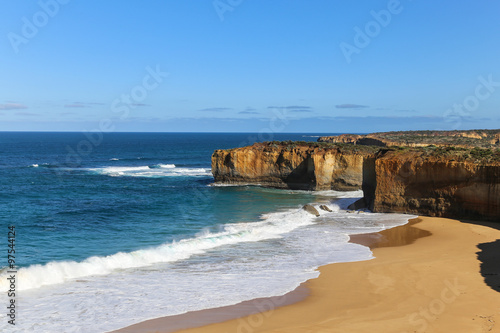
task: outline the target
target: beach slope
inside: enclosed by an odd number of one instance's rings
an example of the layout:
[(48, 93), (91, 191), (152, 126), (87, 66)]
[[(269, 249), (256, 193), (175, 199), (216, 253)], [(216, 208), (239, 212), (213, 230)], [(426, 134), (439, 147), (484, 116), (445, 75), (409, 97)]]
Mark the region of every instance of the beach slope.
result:
[[(448, 219), (421, 217), (416, 224), (396, 228), (382, 232), (373, 251), (376, 258), (368, 261), (332, 264), (320, 268), (321, 276), (306, 283), (311, 293), (304, 301), (241, 318), (197, 328), (179, 331), (184, 333), (239, 332), (315, 332), (319, 333), (334, 332), (469, 332), (500, 332), (500, 293), (492, 288), (498, 285), (498, 260), (500, 231), (486, 226)], [(412, 236), (426, 231), (432, 235), (411, 241)], [(374, 237), (359, 241), (371, 242)]]

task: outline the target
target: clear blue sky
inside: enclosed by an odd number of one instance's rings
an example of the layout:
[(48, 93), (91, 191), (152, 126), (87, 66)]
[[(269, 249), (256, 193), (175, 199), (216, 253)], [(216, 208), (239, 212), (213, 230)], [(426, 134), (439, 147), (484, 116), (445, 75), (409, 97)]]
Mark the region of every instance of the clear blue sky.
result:
[(426, 1), (420, 0), (382, 1), (286, 0), (126, 1), (68, 0), (14, 1), (0, 0), (2, 7), (0, 14), (0, 130), (84, 131), (102, 128), (117, 131), (204, 131), (365, 132), (414, 129), (447, 129), (500, 128), (500, 1)]

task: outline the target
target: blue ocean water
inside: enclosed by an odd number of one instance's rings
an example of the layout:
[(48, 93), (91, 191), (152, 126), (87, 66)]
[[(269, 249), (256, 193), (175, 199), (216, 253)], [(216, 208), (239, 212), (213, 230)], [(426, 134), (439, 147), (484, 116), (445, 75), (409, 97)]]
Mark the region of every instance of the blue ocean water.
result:
[[(14, 224), (16, 231), (17, 296), (19, 310), (15, 330), (3, 320), (0, 328), (22, 332), (104, 332), (155, 317), (232, 304), (248, 299), (282, 294), (292, 290), (305, 280), (317, 276), (316, 267), (327, 263), (370, 259), (372, 253), (363, 246), (347, 243), (349, 234), (375, 231), (405, 223), (409, 217), (405, 215), (369, 214), (348, 214), (343, 208), (362, 194), (358, 192), (312, 192), (269, 189), (251, 186), (211, 186), (210, 157), (214, 149), (243, 146), (259, 139), (259, 134), (243, 133), (66, 133), (5, 133), (0, 133), (0, 164), (1, 228), (7, 237), (7, 227)], [(304, 203), (325, 203), (334, 211), (316, 218), (300, 209)], [(277, 133), (271, 139), (315, 141), (320, 134), (295, 134)], [(7, 261), (0, 263), (0, 288), (7, 290), (6, 273)], [(1, 294), (0, 302), (7, 304), (6, 292)]]

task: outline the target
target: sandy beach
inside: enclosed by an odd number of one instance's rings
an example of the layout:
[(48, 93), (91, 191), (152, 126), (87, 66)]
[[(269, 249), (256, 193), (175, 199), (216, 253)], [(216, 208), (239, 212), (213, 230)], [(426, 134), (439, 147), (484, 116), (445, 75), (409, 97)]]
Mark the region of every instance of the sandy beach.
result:
[[(287, 296), (249, 301), (236, 306), (203, 311), (184, 315), (154, 319), (115, 332), (158, 332), (207, 333), (236, 332), (240, 333), (259, 332), (395, 332), (399, 333), (420, 332), (500, 332), (500, 232), (496, 223), (462, 222), (449, 219), (420, 217), (409, 224), (378, 233), (352, 237), (352, 241), (370, 246), (373, 250), (375, 259), (361, 262), (338, 263), (320, 267), (320, 276), (305, 283), (296, 291)], [(200, 325), (206, 326), (182, 330), (178, 328)], [(244, 317), (228, 320), (227, 313), (233, 318), (240, 316)]]

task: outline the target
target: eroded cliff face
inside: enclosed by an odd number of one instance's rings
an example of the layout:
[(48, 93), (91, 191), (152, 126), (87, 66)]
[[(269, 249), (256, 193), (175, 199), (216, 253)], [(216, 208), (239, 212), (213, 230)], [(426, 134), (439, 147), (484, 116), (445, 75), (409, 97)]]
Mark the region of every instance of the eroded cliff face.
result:
[(500, 163), (496, 162), (484, 163), (476, 163), (472, 161), (457, 161), (452, 158), (433, 156), (426, 156), (422, 153), (414, 152), (403, 153), (392, 151), (382, 151), (365, 160), (363, 189), (367, 203), (373, 212), (402, 212), (434, 216), (491, 220), (500, 222)]
[(294, 145), (278, 145), (267, 143), (257, 143), (251, 146), (227, 150), (216, 150), (212, 156), (212, 172), (216, 182), (230, 184), (255, 184), (283, 188), (317, 190), (333, 189), (338, 190), (353, 190), (360, 189), (362, 184), (362, 171), (364, 158), (367, 154), (353, 152), (349, 153), (342, 152), (339, 148), (328, 148)]
[[(500, 160), (497, 155), (494, 159), (491, 151), (431, 149), (402, 149), (374, 148), (370, 151), (357, 151), (352, 144), (350, 148), (334, 145), (314, 145), (259, 143), (251, 146), (228, 150), (216, 150), (212, 156), (212, 172), (217, 183), (236, 184), (254, 184), (282, 188), (316, 190), (332, 189), (337, 190), (354, 190), (363, 188), (365, 202), (373, 212), (401, 212), (433, 216), (500, 221)], [(483, 153), (491, 157), (481, 158)]]

